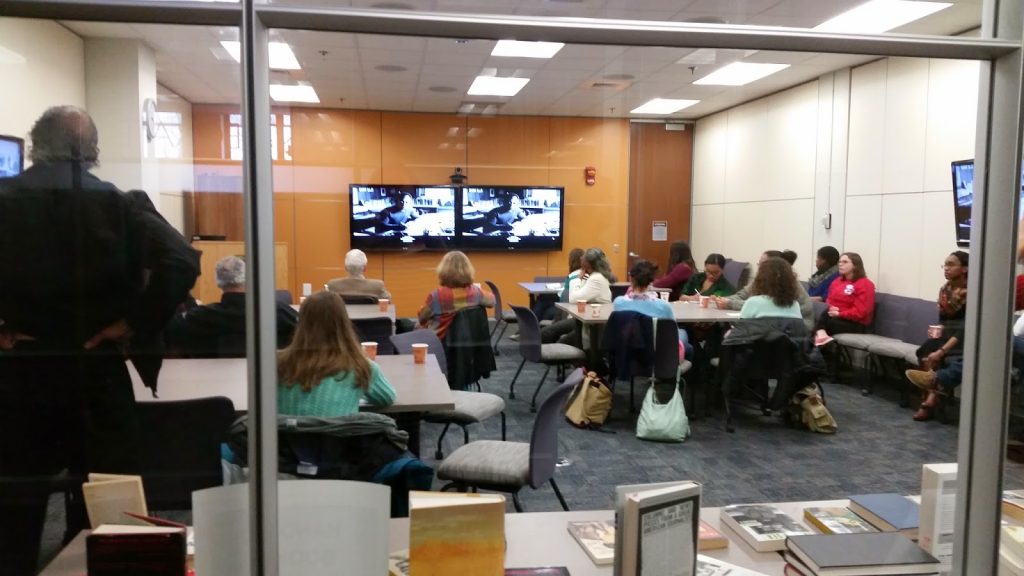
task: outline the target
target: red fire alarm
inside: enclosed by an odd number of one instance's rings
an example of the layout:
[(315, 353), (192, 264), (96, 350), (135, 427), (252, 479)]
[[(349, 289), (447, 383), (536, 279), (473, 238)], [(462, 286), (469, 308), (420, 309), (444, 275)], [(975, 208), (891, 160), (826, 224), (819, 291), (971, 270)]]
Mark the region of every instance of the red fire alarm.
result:
[(596, 179), (596, 168), (592, 166), (588, 166), (584, 168), (585, 180), (586, 185), (591, 186), (595, 185)]

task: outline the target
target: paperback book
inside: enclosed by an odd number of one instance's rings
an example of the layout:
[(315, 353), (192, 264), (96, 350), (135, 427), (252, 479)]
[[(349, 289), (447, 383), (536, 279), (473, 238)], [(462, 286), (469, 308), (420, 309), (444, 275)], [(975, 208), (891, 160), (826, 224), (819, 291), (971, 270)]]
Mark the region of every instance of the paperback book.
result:
[(740, 567), (730, 563), (703, 555), (698, 555), (697, 560), (697, 569), (696, 576), (766, 576), (764, 573), (755, 571)]
[(128, 513), (144, 516), (148, 514), (142, 480), (141, 476), (94, 473), (89, 473), (87, 482), (82, 485), (85, 506), (93, 530), (104, 524), (130, 524), (141, 525), (145, 522), (124, 515)]
[(899, 532), (913, 540), (917, 540), (919, 524), (919, 504), (903, 496), (893, 493), (850, 495), (850, 510), (867, 520), (882, 532)]
[(723, 534), (706, 522), (702, 520), (699, 525), (698, 538), (698, 550), (702, 551), (727, 548), (729, 544), (729, 540)]
[(615, 529), (612, 521), (571, 521), (567, 523), (567, 530), (580, 545), (594, 563), (599, 565), (613, 564), (615, 548)]
[(791, 536), (815, 534), (814, 532), (774, 506), (767, 504), (743, 504), (723, 507), (721, 511), (721, 521), (738, 534), (754, 549), (759, 552), (782, 551), (785, 547), (786, 539)]
[(410, 509), (410, 540), (409, 563), (410, 572), (418, 576), (450, 576), (454, 575), (501, 576), (504, 572), (505, 537), (504, 530), (505, 497), (497, 494), (473, 493), (451, 493), (411, 491), (409, 495)]
[[(620, 527), (623, 520), (624, 507), (626, 499), (629, 494), (645, 490), (651, 490), (661, 488), (686, 484), (691, 484), (687, 481), (673, 481), (669, 482), (625, 485), (616, 486), (615, 509), (615, 526)], [(616, 554), (613, 561), (613, 572), (614, 576), (620, 576), (623, 574), (622, 569), (622, 558), (621, 554)], [(614, 547), (616, 551), (621, 551), (623, 544), (623, 531), (618, 529), (614, 531), (615, 543)]]
[(1020, 522), (1024, 522), (1024, 490), (1007, 490), (1002, 493), (1002, 513)]
[(874, 526), (848, 509), (841, 507), (809, 507), (804, 509), (804, 518), (822, 533), (827, 534), (868, 533), (878, 531)]
[(624, 575), (659, 574), (675, 574), (684, 575), (696, 573), (697, 540), (699, 522), (701, 486), (693, 481), (677, 485), (628, 493), (624, 502), (621, 527), (623, 533), (621, 553), (621, 570)]

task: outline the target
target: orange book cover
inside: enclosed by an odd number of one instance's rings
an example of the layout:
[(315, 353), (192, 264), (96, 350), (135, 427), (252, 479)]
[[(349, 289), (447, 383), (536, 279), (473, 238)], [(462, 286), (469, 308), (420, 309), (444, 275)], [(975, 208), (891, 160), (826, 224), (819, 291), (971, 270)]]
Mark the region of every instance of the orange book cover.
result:
[(410, 573), (419, 576), (450, 576), (454, 575), (503, 576), (505, 547), (504, 525), (505, 497), (494, 494), (425, 492), (412, 491), (410, 495), (410, 539), (409, 562)]

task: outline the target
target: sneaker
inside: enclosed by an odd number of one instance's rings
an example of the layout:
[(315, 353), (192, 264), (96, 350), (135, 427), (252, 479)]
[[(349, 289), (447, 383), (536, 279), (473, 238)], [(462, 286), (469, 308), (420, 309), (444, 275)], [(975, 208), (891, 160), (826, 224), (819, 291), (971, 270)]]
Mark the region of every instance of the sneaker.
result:
[(906, 378), (917, 387), (923, 390), (931, 390), (935, 389), (935, 373), (931, 371), (915, 370), (911, 369), (905, 371)]
[(819, 330), (815, 336), (814, 345), (820, 347), (828, 344), (834, 341), (835, 339), (822, 330)]

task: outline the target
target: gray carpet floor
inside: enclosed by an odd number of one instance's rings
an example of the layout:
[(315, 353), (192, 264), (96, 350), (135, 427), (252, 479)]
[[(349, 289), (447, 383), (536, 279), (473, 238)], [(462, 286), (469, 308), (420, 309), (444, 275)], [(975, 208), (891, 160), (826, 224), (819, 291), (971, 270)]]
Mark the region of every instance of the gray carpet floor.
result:
[[(913, 409), (899, 407), (898, 381), (878, 382), (874, 396), (862, 396), (859, 384), (823, 382), (827, 404), (838, 424), (838, 433), (829, 436), (786, 427), (777, 416), (763, 416), (757, 409), (739, 409), (735, 415), (736, 433), (725, 433), (722, 409), (690, 422), (692, 436), (680, 445), (641, 441), (635, 437), (636, 415), (629, 414), (628, 385), (617, 386), (612, 416), (604, 428), (612, 433), (578, 429), (564, 422), (559, 429), (559, 452), (570, 464), (557, 468), (555, 478), (571, 510), (612, 508), (615, 485), (687, 479), (702, 482), (704, 506), (720, 506), (733, 503), (833, 499), (861, 493), (888, 492), (919, 494), (922, 464), (957, 461), (958, 425), (912, 421)], [(543, 372), (543, 366), (527, 364), (516, 385), (517, 397), (506, 402), (508, 440), (528, 442), (534, 417), (528, 402)], [(509, 339), (510, 329), (499, 345), (498, 371), (481, 382), (483, 390), (506, 398), (510, 382), (521, 359), (516, 342)], [(40, 561), (42, 566), (59, 551), (63, 527), (62, 499), (52, 498)], [(561, 510), (550, 485), (535, 490), (527, 488), (520, 495), (526, 511)], [(423, 424), (422, 455), (424, 462), (435, 467), (434, 448), (441, 425)], [(500, 439), (500, 418), (470, 428), (470, 439)], [(1005, 487), (1024, 488), (1024, 465), (1006, 461)], [(462, 444), (462, 432), (454, 428), (444, 440), (446, 455)], [(540, 394), (541, 399), (555, 385), (553, 369)], [(637, 382), (636, 401), (639, 406), (645, 388)], [(187, 522), (188, 513), (173, 515)], [(847, 374), (846, 382), (861, 376)], [(435, 489), (443, 484), (435, 479)]]

